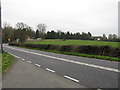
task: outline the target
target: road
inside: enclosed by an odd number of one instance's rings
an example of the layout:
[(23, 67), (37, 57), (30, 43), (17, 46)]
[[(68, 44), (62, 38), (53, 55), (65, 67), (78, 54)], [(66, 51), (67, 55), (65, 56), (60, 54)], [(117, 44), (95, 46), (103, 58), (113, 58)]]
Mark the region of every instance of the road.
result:
[(85, 86), (89, 88), (118, 88), (118, 73), (120, 73), (120, 72), (118, 69), (118, 62), (102, 60), (95, 59), (82, 57), (74, 56), (59, 54), (48, 52), (39, 51), (35, 50), (31, 50), (22, 48), (5, 45), (4, 46), (4, 50), (10, 53), (16, 57), (16, 58), (20, 58), (22, 60), (35, 65), (46, 70), (56, 74), (59, 76), (66, 78), (81, 85)]
[[(23, 88), (21, 89), (26, 88), (85, 88), (85, 87), (80, 85), (77, 83), (73, 82), (70, 80), (64, 78), (53, 73), (49, 72), (48, 71), (41, 68), (37, 67), (34, 65), (29, 63), (16, 58), (14, 58), (14, 62), (7, 72), (3, 74), (2, 80), (3, 79), (2, 83), (2, 87), (5, 88)], [(87, 89), (85, 90), (89, 90), (91, 89)]]

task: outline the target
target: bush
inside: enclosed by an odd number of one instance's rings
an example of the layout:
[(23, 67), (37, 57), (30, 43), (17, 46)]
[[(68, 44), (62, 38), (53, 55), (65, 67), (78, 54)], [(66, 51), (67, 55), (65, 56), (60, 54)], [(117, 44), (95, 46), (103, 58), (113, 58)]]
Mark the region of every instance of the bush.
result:
[(24, 47), (35, 48), (46, 50), (53, 50), (65, 52), (66, 52), (81, 53), (95, 55), (107, 56), (114, 57), (120, 57), (120, 48), (113, 48), (109, 46), (100, 46), (90, 45), (84, 46), (70, 45), (53, 45), (47, 44), (49, 45), (43, 44), (32, 44), (18, 43), (9, 43), (9, 45), (16, 46)]
[(66, 38), (63, 38), (62, 41), (66, 41)]
[(71, 52), (73, 49), (71, 45), (60, 45), (58, 51), (69, 52)]
[(88, 45), (89, 46), (77, 46), (74, 50), (74, 52), (79, 53), (92, 54), (94, 55), (98, 54), (98, 49), (100, 49), (96, 46), (92, 46)]

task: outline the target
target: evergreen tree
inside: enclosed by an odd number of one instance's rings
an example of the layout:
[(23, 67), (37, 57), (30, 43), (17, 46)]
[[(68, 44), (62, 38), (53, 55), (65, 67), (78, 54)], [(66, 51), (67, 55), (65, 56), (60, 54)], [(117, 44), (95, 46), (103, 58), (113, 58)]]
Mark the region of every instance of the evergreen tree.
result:
[(103, 40), (107, 40), (107, 38), (105, 34), (103, 34)]
[(37, 28), (35, 35), (35, 39), (40, 38), (39, 30)]

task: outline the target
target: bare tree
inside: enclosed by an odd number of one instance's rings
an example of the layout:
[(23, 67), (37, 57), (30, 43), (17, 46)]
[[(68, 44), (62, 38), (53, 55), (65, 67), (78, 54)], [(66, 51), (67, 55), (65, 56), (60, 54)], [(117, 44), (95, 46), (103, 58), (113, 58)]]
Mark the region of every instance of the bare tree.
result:
[(28, 31), (31, 30), (31, 27), (24, 23), (20, 22), (19, 21), (16, 25), (17, 32), (20, 32), (16, 34), (19, 34), (17, 36), (21, 43), (22, 42), (23, 42), (28, 38), (29, 34), (28, 36)]
[(18, 29), (22, 29), (30, 27), (26, 24), (21, 22), (18, 22), (16, 25), (17, 30)]
[(45, 38), (46, 28), (47, 26), (44, 24), (39, 24), (37, 25), (37, 29), (38, 29), (40, 34), (40, 38), (44, 39)]
[(60, 36), (62, 31), (61, 30), (57, 30), (57, 32)]
[(3, 28), (7, 28), (12, 26), (8, 23), (6, 22), (5, 22), (3, 24)]
[(3, 27), (3, 31), (2, 36), (3, 42), (13, 41), (14, 39), (14, 28), (11, 26), (9, 26), (11, 25), (6, 22), (4, 22)]

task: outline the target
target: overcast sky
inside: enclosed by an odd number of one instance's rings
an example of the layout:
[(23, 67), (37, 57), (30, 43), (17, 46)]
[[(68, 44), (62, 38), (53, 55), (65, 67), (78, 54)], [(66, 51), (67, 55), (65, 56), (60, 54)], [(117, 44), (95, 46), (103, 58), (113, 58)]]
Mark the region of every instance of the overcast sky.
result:
[(94, 35), (101, 35), (104, 33), (107, 35), (111, 33), (111, 34), (115, 33), (116, 35), (118, 32), (118, 1), (120, 0), (2, 0), (2, 16), (3, 22), (7, 22), (11, 24), (13, 27), (18, 22), (23, 22), (29, 25), (35, 29), (36, 29), (36, 25), (40, 23), (43, 23), (47, 25), (47, 29), (50, 30), (52, 29), (65, 31), (76, 32), (90, 32)]

